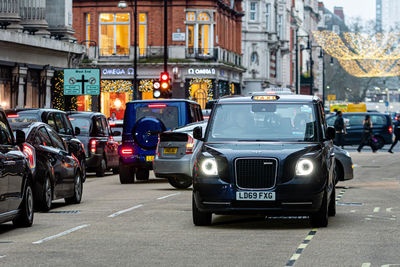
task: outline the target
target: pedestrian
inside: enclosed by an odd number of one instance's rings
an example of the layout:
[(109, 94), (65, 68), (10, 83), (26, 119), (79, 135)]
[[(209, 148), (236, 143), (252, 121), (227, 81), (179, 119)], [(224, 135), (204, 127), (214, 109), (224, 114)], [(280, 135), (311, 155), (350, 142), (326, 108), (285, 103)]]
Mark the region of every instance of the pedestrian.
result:
[(117, 120), (116, 113), (114, 112), (112, 112), (112, 114), (110, 118), (109, 119), (110, 121), (114, 121)]
[(336, 146), (341, 146), (341, 148), (344, 148), (344, 144), (343, 137), (345, 130), (345, 126), (342, 112), (341, 111), (337, 111), (337, 117), (334, 123), (334, 127), (336, 132), (335, 142), (334, 142)]
[(366, 145), (370, 145), (374, 153), (376, 153), (376, 148), (373, 144), (373, 142), (372, 138), (373, 138), (372, 134), (372, 130), (373, 126), (371, 120), (370, 115), (366, 115), (365, 119), (363, 121), (363, 132), (361, 142), (358, 148), (357, 149), (358, 152), (361, 152), (361, 149)]
[(395, 138), (394, 142), (388, 151), (389, 153), (393, 153), (393, 149), (400, 139), (400, 115), (398, 115), (396, 120), (393, 125), (394, 126), (394, 130)]

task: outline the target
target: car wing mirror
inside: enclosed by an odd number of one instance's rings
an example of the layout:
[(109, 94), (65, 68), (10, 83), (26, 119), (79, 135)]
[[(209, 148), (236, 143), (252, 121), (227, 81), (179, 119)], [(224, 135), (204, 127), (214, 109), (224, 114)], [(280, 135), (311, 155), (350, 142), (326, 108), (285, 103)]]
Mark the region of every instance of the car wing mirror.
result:
[(26, 138), (25, 136), (25, 132), (24, 132), (21, 130), (16, 130), (16, 143), (17, 145), (21, 145), (25, 142)]
[(75, 129), (75, 135), (80, 135), (81, 132), (79, 127), (75, 127), (74, 131)]
[(331, 140), (335, 139), (336, 132), (334, 128), (332, 127), (328, 127), (326, 131), (326, 136), (327, 140)]
[(194, 128), (193, 131), (193, 137), (198, 140), (202, 141), (204, 140), (202, 131), (202, 127), (200, 126), (198, 126)]

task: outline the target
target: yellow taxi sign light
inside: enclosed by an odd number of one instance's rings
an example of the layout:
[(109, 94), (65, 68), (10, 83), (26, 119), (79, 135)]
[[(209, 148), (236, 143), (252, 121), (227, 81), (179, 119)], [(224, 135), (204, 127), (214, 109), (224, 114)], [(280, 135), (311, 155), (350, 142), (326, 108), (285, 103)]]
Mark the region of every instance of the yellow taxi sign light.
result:
[(252, 98), (253, 100), (262, 101), (271, 101), (278, 100), (279, 98), (279, 96), (275, 95), (260, 95), (256, 96), (253, 96)]

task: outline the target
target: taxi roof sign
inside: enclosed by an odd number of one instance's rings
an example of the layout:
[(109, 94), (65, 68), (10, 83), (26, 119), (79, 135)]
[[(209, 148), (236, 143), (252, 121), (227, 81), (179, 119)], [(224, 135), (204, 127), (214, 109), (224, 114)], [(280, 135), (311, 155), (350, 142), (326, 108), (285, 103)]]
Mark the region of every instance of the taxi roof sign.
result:
[(255, 95), (257, 96), (252, 96), (253, 101), (254, 100), (261, 101), (272, 101), (280, 99), (278, 95)]

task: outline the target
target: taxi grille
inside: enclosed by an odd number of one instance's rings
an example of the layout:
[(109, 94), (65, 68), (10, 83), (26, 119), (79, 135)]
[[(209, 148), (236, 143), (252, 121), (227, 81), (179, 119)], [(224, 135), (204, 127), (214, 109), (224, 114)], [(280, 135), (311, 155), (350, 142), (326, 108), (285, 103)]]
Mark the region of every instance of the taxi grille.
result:
[(250, 189), (265, 189), (273, 187), (275, 185), (277, 164), (277, 160), (268, 158), (259, 158), (255, 159), (251, 158), (252, 159), (236, 159), (236, 183), (239, 188)]

